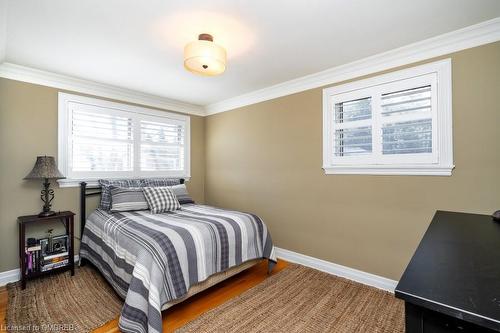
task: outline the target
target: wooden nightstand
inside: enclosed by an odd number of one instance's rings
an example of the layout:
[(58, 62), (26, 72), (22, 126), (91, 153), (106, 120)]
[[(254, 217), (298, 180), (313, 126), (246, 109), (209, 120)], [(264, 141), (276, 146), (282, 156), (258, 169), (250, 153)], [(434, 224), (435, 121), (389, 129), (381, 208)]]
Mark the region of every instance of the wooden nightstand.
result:
[[(63, 211), (47, 217), (39, 217), (38, 215), (18, 216), (19, 234), (19, 250), (20, 270), (22, 289), (25, 288), (27, 280), (48, 274), (70, 270), (73, 277), (74, 273), (74, 213), (70, 211)], [(26, 253), (25, 249), (26, 245), (26, 229), (27, 225), (36, 223), (37, 224), (55, 220), (60, 220), (65, 226), (66, 230), (66, 234), (68, 237), (68, 264), (48, 271), (34, 271), (28, 272), (27, 267)]]

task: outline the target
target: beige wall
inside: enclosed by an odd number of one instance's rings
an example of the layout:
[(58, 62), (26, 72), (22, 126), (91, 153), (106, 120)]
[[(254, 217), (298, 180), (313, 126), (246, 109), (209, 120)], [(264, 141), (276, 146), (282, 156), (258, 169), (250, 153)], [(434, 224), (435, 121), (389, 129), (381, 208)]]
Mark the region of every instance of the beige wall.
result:
[[(192, 145), (191, 150), (192, 179), (187, 185), (195, 200), (234, 209), (251, 211), (262, 216), (270, 228), (277, 246), (398, 280), (436, 209), (489, 213), (500, 208), (500, 129), (500, 42), (451, 54), (453, 69), (453, 105), (454, 161), (457, 166), (451, 177), (325, 175), (322, 169), (322, 89), (315, 89), (204, 118), (191, 116)], [(37, 154), (57, 155), (57, 89), (4, 79), (0, 79), (0, 272), (18, 267), (16, 216), (38, 212), (41, 207), (39, 182), (22, 180), (32, 167)], [(55, 210), (72, 210), (78, 213), (78, 193), (76, 188), (62, 189), (56, 188)]]
[[(0, 272), (18, 267), (17, 251), (18, 239), (16, 218), (20, 215), (33, 214), (40, 211), (42, 203), (39, 197), (42, 182), (32, 181), (21, 180), (32, 168), (37, 155), (52, 155), (57, 157), (57, 96), (58, 90), (52, 88), (4, 79), (0, 79)], [(204, 171), (205, 155), (204, 150), (205, 122), (202, 117), (191, 116), (191, 180), (187, 185), (190, 193), (197, 202), (204, 202)], [(60, 189), (56, 185), (53, 209), (58, 210), (71, 210), (78, 214), (79, 210), (78, 203), (79, 197), (77, 188), (68, 188)], [(79, 223), (77, 217), (77, 230), (79, 230)]]
[(454, 160), (456, 167), (451, 177), (421, 176), (389, 176), (325, 175), (322, 169), (322, 89), (315, 89), (211, 116), (206, 119), (206, 171), (205, 197), (209, 204), (252, 212), (262, 216), (269, 227), (276, 246), (394, 279), (399, 279), (434, 214), (437, 209), (474, 212), (489, 214), (500, 206), (500, 43), (491, 44), (451, 54), (453, 75), (453, 102)]

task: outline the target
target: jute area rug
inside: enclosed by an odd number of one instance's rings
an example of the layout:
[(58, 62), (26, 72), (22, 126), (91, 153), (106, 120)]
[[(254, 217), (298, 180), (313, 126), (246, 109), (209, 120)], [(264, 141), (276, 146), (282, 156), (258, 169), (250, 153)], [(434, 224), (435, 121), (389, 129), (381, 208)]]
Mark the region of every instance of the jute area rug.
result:
[(7, 330), (11, 332), (61, 332), (86, 333), (105, 324), (119, 315), (123, 302), (95, 268), (88, 266), (76, 268), (75, 276), (71, 277), (69, 272), (52, 275), (27, 282), (26, 289), (22, 291), (20, 283), (8, 284)]
[(204, 333), (213, 332), (236, 332), (240, 333), (255, 332), (336, 332), (340, 333), (363, 332), (404, 332), (404, 303), (389, 293), (351, 281), (301, 266), (292, 264), (287, 268), (277, 274), (270, 277), (260, 284), (237, 297), (208, 312), (176, 331), (177, 333), (198, 332)]

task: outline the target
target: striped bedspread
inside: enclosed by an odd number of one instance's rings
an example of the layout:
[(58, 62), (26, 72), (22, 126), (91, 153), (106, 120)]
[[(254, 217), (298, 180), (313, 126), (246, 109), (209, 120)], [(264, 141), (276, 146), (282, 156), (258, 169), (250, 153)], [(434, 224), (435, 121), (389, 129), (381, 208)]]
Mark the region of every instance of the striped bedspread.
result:
[(144, 332), (160, 333), (162, 329), (161, 307), (167, 302), (183, 297), (191, 286), (206, 279), (212, 275), (252, 259), (263, 258), (270, 259), (270, 268), (276, 260), (273, 244), (267, 228), (260, 218), (252, 214), (226, 210), (203, 205), (188, 204), (173, 213), (151, 214), (147, 211), (112, 213), (97, 209), (87, 219), (80, 250), (80, 257), (88, 259), (97, 267), (125, 301), (120, 318), (119, 324), (121, 331), (146, 333)]

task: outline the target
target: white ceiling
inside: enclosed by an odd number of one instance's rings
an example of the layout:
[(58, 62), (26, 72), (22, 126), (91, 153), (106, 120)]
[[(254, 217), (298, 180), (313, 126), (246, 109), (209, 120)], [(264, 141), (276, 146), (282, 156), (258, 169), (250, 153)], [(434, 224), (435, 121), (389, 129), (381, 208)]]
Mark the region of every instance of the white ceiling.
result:
[[(200, 105), (206, 105), (399, 47), (500, 16), (500, 0), (495, 0), (308, 0), (297, 1), (283, 0), (213, 0), (209, 1), (181, 0), (150, 0), (144, 1), (122, 0), (0, 0), (7, 3), (5, 61), (12, 63), (125, 88)], [(228, 65), (225, 73), (217, 77), (199, 77), (183, 69), (183, 45), (195, 39), (199, 33), (212, 33), (216, 41), (227, 49)], [(0, 44), (0, 61), (3, 52)], [(0, 41), (2, 33), (0, 21)]]

